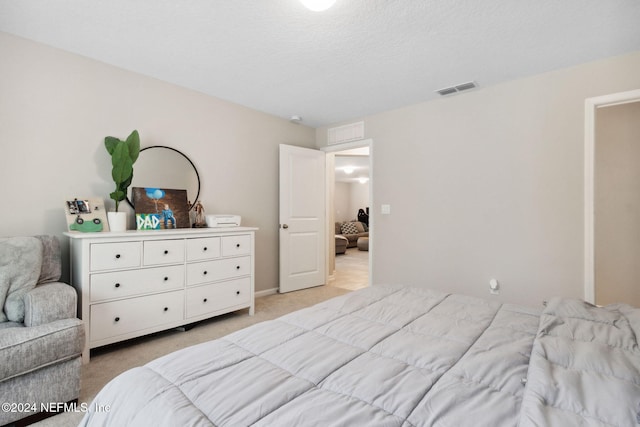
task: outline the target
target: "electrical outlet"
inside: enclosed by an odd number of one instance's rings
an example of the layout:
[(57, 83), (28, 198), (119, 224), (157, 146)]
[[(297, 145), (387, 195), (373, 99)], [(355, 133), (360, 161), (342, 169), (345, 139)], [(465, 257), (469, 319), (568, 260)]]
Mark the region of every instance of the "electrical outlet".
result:
[(494, 295), (498, 295), (500, 292), (500, 286), (498, 281), (496, 280), (498, 279), (491, 279), (489, 282), (490, 294)]

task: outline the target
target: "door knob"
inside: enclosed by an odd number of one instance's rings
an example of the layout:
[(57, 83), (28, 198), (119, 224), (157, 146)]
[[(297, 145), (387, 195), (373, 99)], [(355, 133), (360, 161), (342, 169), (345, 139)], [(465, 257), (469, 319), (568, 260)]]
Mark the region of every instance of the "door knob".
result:
[(283, 224), (282, 228), (287, 229), (290, 227), (286, 224)]

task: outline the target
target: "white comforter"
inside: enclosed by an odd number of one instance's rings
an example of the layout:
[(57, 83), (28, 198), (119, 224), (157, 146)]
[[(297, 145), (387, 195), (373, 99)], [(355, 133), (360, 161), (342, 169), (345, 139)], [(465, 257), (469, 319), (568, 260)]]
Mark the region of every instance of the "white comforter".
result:
[(639, 311), (624, 307), (601, 310), (576, 301), (552, 301), (541, 317), (538, 310), (458, 295), (397, 286), (373, 286), (237, 332), (223, 338), (176, 352), (118, 376), (98, 394), (81, 425), (92, 426), (405, 426), (509, 426), (636, 425), (640, 402), (640, 355), (634, 330), (639, 331)]

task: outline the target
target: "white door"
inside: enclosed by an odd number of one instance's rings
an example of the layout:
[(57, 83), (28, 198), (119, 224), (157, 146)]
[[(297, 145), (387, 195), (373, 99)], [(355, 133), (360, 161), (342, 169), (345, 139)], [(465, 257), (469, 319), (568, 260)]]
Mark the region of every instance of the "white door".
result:
[(280, 228), (279, 232), (280, 252), (280, 283), (279, 292), (283, 293), (325, 284), (325, 259), (326, 255), (325, 216), (325, 152), (280, 144), (280, 183), (279, 187), (280, 199)]

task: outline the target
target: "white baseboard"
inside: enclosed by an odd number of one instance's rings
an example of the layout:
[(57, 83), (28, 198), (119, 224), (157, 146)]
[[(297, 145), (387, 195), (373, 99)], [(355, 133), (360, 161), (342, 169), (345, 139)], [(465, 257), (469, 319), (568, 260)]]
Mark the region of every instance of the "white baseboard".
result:
[(255, 297), (258, 298), (270, 295), (277, 294), (279, 289), (280, 288), (277, 287), (273, 288), (255, 292)]

